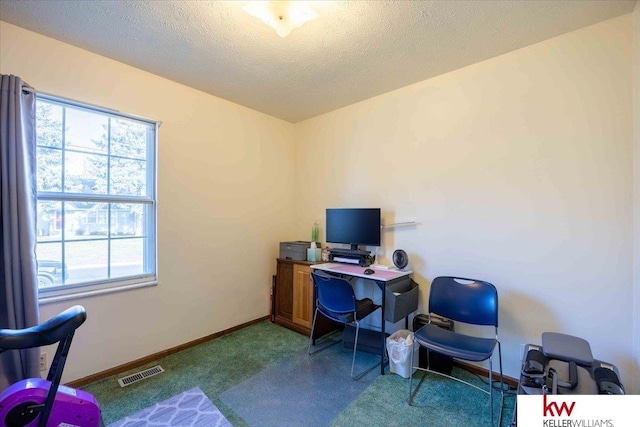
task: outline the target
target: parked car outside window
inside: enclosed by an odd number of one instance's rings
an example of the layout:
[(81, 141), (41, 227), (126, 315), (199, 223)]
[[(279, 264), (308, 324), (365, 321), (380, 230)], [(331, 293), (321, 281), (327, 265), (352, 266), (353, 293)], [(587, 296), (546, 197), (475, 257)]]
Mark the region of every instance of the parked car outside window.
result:
[(66, 268), (60, 261), (44, 260), (37, 260), (38, 268), (37, 272), (38, 278), (38, 284), (39, 288), (44, 288), (63, 284), (63, 279), (66, 275)]

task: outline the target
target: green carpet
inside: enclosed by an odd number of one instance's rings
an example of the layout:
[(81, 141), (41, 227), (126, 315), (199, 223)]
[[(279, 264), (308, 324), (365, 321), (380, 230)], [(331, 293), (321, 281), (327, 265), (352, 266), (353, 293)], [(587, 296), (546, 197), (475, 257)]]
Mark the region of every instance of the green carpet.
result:
[[(101, 404), (104, 422), (108, 424), (189, 389), (198, 386), (235, 427), (247, 426), (245, 422), (231, 411), (218, 397), (222, 392), (302, 349), (308, 342), (305, 336), (265, 321), (166, 357), (139, 368), (88, 385), (82, 388), (93, 394)], [(166, 372), (122, 389), (116, 379), (158, 364), (162, 365)]]
[[(94, 395), (100, 403), (105, 424), (109, 424), (147, 407), (194, 387), (199, 387), (235, 427), (248, 425), (219, 398), (223, 392), (271, 366), (286, 359), (306, 347), (308, 341), (305, 336), (265, 321), (150, 363), (145, 366), (82, 387)], [(424, 382), (411, 407), (407, 405), (408, 389), (408, 380), (396, 375), (390, 374), (379, 377), (337, 417), (331, 426), (461, 426), (468, 427), (486, 425), (486, 395), (456, 382), (432, 375)], [(166, 372), (121, 389), (116, 379), (129, 374), (159, 364)], [(510, 426), (515, 399), (513, 395), (506, 395), (502, 426)], [(464, 371), (455, 372), (466, 377), (479, 382), (475, 376)]]
[[(490, 425), (488, 409), (488, 395), (455, 381), (433, 374), (428, 374), (415, 395), (411, 406), (407, 405), (409, 390), (409, 380), (393, 374), (379, 376), (346, 410), (342, 412), (332, 425), (334, 427), (352, 427), (370, 425), (390, 427), (395, 426), (444, 426), (485, 427)], [(506, 427), (511, 425), (515, 396), (506, 393), (502, 425)], [(480, 386), (482, 383), (476, 376), (458, 368), (453, 368), (455, 376)], [(495, 416), (497, 420), (499, 404), (499, 394), (494, 394)], [(413, 386), (414, 390), (423, 374), (418, 372), (414, 374)]]

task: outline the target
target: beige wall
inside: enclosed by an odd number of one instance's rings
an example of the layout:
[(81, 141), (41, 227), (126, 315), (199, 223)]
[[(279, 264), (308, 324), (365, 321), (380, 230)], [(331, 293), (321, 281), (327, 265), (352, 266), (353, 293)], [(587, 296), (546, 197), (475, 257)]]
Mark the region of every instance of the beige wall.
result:
[(634, 389), (636, 393), (640, 393), (640, 2), (637, 2), (633, 14), (633, 105), (634, 165), (634, 206), (633, 210), (634, 214), (634, 253), (633, 260), (634, 282), (634, 327), (633, 331), (634, 354), (635, 366)]
[[(163, 121), (159, 136), (159, 287), (42, 306), (42, 320), (77, 302), (88, 308), (89, 320), (78, 332), (64, 380), (77, 379), (267, 314), (268, 292), (279, 240), (306, 238), (315, 219), (324, 224), (325, 207), (380, 206), (386, 223), (415, 220), (418, 225), (384, 231), (381, 258), (386, 264), (395, 248), (407, 249), (421, 292), (421, 312), (425, 311), (429, 280), (442, 273), (486, 278), (498, 286), (501, 298), (501, 335), (507, 375), (517, 376), (521, 343), (538, 342), (542, 331), (560, 331), (589, 339), (596, 357), (618, 364), (629, 389), (638, 394), (640, 371), (640, 278), (640, 237), (632, 238), (632, 221), (638, 221), (639, 173), (632, 178), (633, 149), (640, 150), (638, 46), (640, 38), (639, 5), (633, 14), (608, 21), (302, 122), (296, 126), (0, 21), (0, 72), (19, 75), (39, 90)], [(635, 44), (633, 81), (631, 70), (632, 39)]]
[(203, 93), (131, 67), (0, 21), (0, 73), (17, 75), (39, 90), (125, 112), (162, 121), (159, 133), (159, 158), (158, 197), (159, 285), (155, 287), (41, 306), (42, 320), (77, 302), (87, 307), (88, 320), (77, 333), (65, 372), (65, 380), (77, 379), (266, 315), (269, 311), (269, 294), (278, 241), (293, 237), (288, 218), (293, 207), (293, 130), (291, 124)]
[(586, 28), (296, 124), (296, 214), (298, 235), (306, 233), (315, 218), (323, 221), (325, 207), (382, 207), (385, 222), (417, 221), (417, 225), (383, 232), (383, 262), (388, 263), (394, 248), (406, 249), (415, 278), (421, 285), (421, 312), (425, 312), (430, 279), (449, 274), (490, 280), (498, 287), (505, 373), (517, 378), (520, 366), (520, 344), (540, 341), (543, 331), (556, 331), (583, 337), (590, 342), (595, 356), (617, 364), (628, 381), (639, 372), (632, 359), (632, 130), (631, 65), (632, 21), (629, 15)]

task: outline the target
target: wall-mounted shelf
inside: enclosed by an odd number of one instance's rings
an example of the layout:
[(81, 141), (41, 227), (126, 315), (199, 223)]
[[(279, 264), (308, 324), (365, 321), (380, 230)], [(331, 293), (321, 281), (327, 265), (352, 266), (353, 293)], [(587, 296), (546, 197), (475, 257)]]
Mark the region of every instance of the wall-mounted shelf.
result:
[(383, 224), (382, 223), (381, 228), (385, 229), (386, 228), (392, 228), (405, 226), (409, 226), (416, 225), (416, 222), (414, 221), (409, 221), (405, 222), (400, 222), (388, 224)]

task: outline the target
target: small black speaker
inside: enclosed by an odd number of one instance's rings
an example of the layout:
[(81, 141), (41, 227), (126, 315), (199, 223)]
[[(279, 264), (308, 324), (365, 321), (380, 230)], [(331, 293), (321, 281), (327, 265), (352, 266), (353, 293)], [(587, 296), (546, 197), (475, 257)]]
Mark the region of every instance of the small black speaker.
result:
[(408, 264), (408, 258), (407, 253), (403, 250), (399, 249), (394, 251), (393, 256), (393, 262), (396, 268), (401, 269), (405, 268)]

